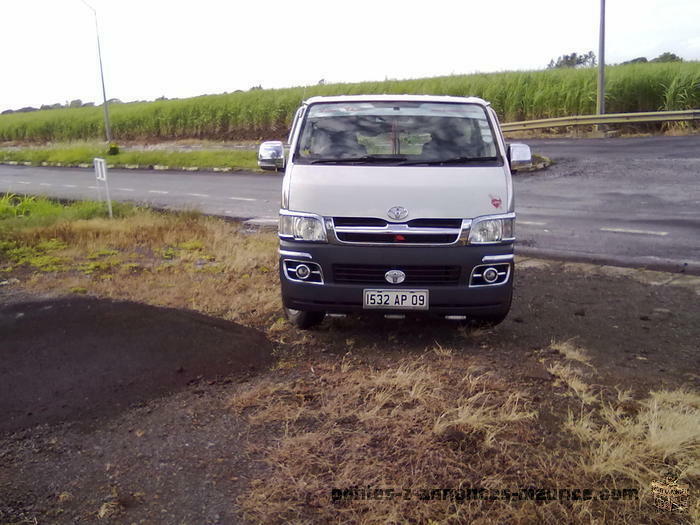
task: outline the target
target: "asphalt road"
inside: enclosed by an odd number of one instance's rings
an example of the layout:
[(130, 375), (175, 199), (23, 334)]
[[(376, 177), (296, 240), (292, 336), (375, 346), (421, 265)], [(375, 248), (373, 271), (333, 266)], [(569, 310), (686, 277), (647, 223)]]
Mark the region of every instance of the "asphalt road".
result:
[(557, 163), (545, 171), (529, 176), (518, 176), (515, 181), (518, 236), (521, 252), (529, 252), (528, 247), (539, 254), (564, 255), (576, 259), (612, 262), (666, 269), (700, 272), (700, 135), (682, 137), (651, 137), (629, 138), (537, 140), (527, 141), (535, 152), (551, 157)]
[[(144, 203), (158, 207), (170, 209), (196, 209), (206, 213), (240, 218), (277, 217), (281, 192), (281, 176), (276, 174), (231, 174), (199, 172), (125, 170), (110, 169), (108, 173), (110, 195), (113, 200)], [(0, 166), (0, 191), (35, 194), (68, 199), (98, 199), (98, 188), (92, 168), (64, 168)]]
[[(685, 137), (659, 137), (590, 139), (527, 140), (534, 152), (551, 157), (556, 163), (544, 172), (515, 176), (518, 248), (519, 253), (559, 256), (568, 258), (700, 273), (700, 135)], [(206, 213), (241, 218), (276, 219), (281, 189), (281, 176), (274, 174), (228, 174), (109, 170), (111, 198), (122, 201), (134, 201), (172, 209), (193, 208)], [(98, 192), (92, 169), (52, 168), (0, 166), (0, 191), (46, 195), (61, 198), (95, 198)]]

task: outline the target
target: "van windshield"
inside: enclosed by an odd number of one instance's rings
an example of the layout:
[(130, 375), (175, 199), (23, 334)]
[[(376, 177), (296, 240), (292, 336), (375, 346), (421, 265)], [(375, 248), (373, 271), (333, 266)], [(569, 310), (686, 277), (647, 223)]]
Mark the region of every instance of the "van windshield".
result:
[(309, 106), (295, 154), (294, 161), (301, 164), (324, 163), (350, 164), (449, 165), (469, 164), (482, 162), (493, 163), (500, 161), (494, 135), (484, 107), (477, 104), (422, 102), (384, 102), (369, 102), (316, 103)]

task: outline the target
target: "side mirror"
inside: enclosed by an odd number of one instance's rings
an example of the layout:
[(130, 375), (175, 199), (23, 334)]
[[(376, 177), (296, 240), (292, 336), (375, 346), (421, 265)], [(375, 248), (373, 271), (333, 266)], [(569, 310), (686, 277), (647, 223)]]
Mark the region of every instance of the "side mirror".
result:
[(515, 143), (508, 146), (508, 156), (511, 172), (530, 168), (532, 165), (531, 149), (526, 144)]
[(264, 170), (282, 170), (285, 166), (285, 155), (284, 146), (281, 141), (266, 141), (261, 144), (258, 151), (258, 166)]

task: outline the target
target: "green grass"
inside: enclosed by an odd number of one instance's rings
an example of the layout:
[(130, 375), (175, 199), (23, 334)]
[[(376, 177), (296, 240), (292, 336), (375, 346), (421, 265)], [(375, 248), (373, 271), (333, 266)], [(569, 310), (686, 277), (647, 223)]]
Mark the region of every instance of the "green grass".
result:
[[(0, 237), (5, 237), (7, 233), (28, 228), (45, 227), (60, 222), (64, 222), (101, 217), (108, 217), (108, 212), (105, 204), (92, 201), (81, 201), (65, 204), (44, 198), (11, 194), (1, 194), (0, 199)], [(133, 211), (134, 207), (113, 201), (113, 212), (116, 217), (129, 216)], [(47, 246), (48, 250), (56, 247)]]
[[(17, 236), (23, 232), (30, 234), (37, 229), (53, 226), (59, 228), (74, 221), (109, 217), (105, 204), (91, 201), (81, 201), (65, 204), (40, 197), (25, 196), (13, 194), (1, 194), (0, 199), (0, 271), (7, 273), (16, 267), (24, 267), (43, 272), (52, 272), (63, 271), (70, 261), (60, 254), (69, 246), (65, 241), (54, 238), (28, 243)], [(111, 261), (88, 261), (80, 269), (86, 273), (91, 273), (110, 268)], [(119, 218), (134, 215), (135, 207), (114, 202), (113, 207), (114, 216)], [(116, 252), (102, 250), (95, 252), (99, 258), (104, 255), (111, 255)]]
[(106, 155), (106, 148), (102, 145), (88, 142), (76, 144), (57, 144), (49, 147), (12, 149), (0, 149), (0, 162), (30, 162), (36, 165), (44, 163), (68, 166), (83, 164), (92, 164), (94, 157), (105, 157), (109, 164), (149, 166), (162, 165), (177, 168), (187, 167), (214, 168), (228, 167), (234, 169), (258, 169), (256, 151), (222, 149), (218, 150), (194, 151), (187, 152), (158, 150), (142, 151), (122, 151), (117, 155)]
[[(596, 93), (596, 68), (534, 71), (523, 71), (328, 85), (252, 91), (175, 100), (110, 105), (115, 140), (174, 139), (182, 138), (235, 139), (254, 139), (283, 137), (301, 100), (316, 95), (395, 93), (415, 93), (464, 96), (475, 95), (490, 101), (503, 122), (594, 113)], [(608, 113), (691, 109), (700, 107), (700, 62), (613, 65), (606, 69), (606, 108)], [(9, 114), (0, 116), (0, 141), (27, 141), (42, 142), (98, 139), (103, 136), (102, 111), (101, 107), (92, 107)], [(152, 152), (143, 152), (123, 163), (155, 164)], [(195, 153), (184, 153), (181, 162), (192, 161), (192, 165), (206, 165)]]

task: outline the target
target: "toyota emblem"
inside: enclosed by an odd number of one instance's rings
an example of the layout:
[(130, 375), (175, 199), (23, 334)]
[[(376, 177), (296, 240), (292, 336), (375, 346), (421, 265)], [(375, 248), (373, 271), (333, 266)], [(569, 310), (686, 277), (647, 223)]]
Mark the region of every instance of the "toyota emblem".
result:
[(385, 278), (388, 283), (395, 284), (400, 284), (404, 282), (406, 277), (405, 273), (400, 270), (390, 270), (385, 273)]
[(395, 220), (399, 220), (403, 219), (408, 216), (408, 210), (401, 206), (395, 206), (390, 208), (387, 213), (388, 217)]

